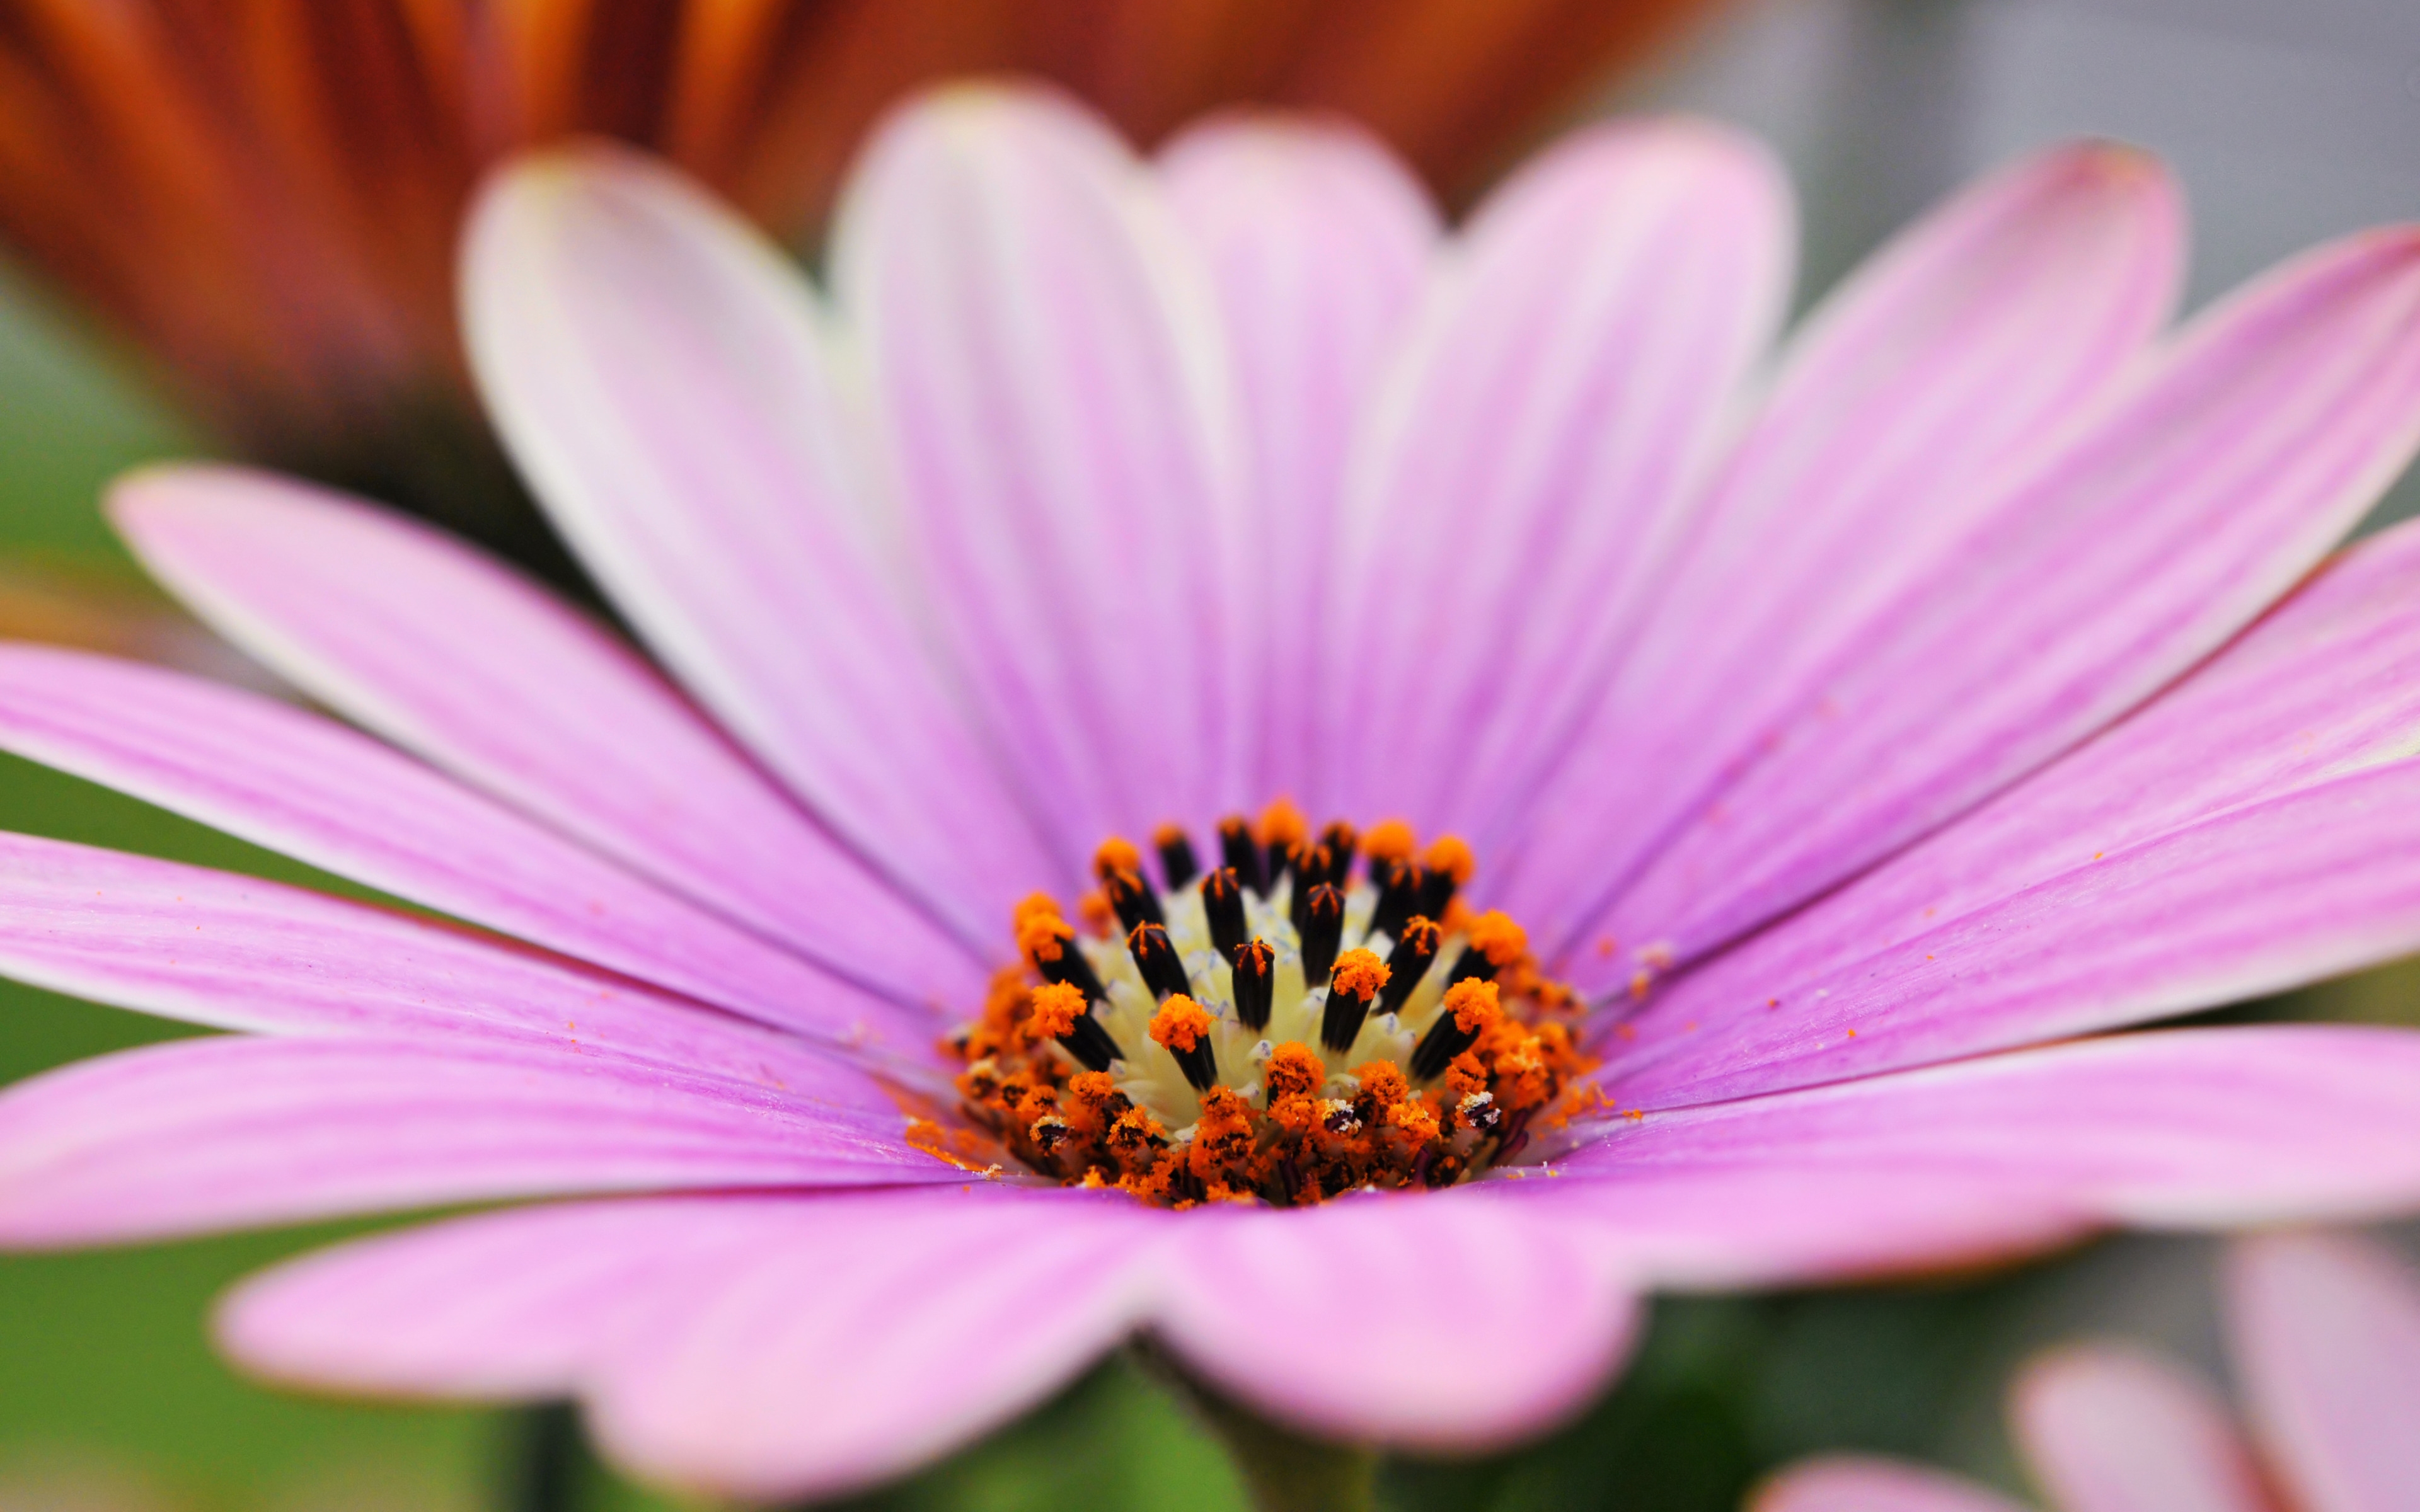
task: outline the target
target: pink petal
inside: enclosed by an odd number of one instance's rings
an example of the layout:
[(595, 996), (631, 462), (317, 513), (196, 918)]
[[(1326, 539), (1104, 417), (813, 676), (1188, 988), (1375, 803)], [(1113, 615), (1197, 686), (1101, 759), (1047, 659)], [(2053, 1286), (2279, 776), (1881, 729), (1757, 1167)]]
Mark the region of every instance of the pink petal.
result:
[(591, 1396), (594, 1427), (608, 1456), (645, 1478), (768, 1502), (827, 1496), (883, 1480), (970, 1441), (1057, 1391), (1128, 1333), (1144, 1312), (1162, 1215), (1139, 1211), (1122, 1196), (936, 1190), (793, 1205), (783, 1227), (697, 1269), (683, 1294), (661, 1296), (601, 1363)]
[(1751, 1498), (1745, 1512), (2024, 1512), (2017, 1504), (1946, 1473), (1873, 1457), (1836, 1456), (1802, 1461), (1769, 1481)]
[(1769, 340), (1789, 295), (1792, 230), (1787, 183), (1763, 147), (1722, 127), (1680, 120), (1605, 125), (1568, 140), (1493, 196), (1449, 255), (1364, 431), (1341, 532), (1349, 576), (1329, 590), (1323, 733), (1332, 754), (1326, 806), (1372, 816), (1405, 810), (1422, 826), (1468, 825), (1525, 787), (1594, 697), (1610, 657), (1660, 581), (1729, 403)]
[[(1606, 1231), (1609, 1258), (1657, 1279), (1684, 1283), (1703, 1265), (1707, 1285), (1785, 1279), (1771, 1260), (1801, 1255), (1818, 1278), (1854, 1267), (1904, 1269), (2023, 1250), (2106, 1225), (2181, 1228), (2344, 1218), (2409, 1210), (2420, 1200), (2420, 1032), (2335, 1026), (2167, 1031), (2102, 1038), (1725, 1103), (1609, 1118), (1555, 1167), (1564, 1179), (1502, 1183), (1531, 1198), (1594, 1209)], [(1864, 1223), (1864, 1237), (1843, 1241), (1843, 1229)]]
[(1583, 1231), (1530, 1206), (1485, 1201), (1454, 1196), (1373, 1196), (1341, 1200), (1310, 1211), (1209, 1212), (1191, 1215), (1165, 1262), (1172, 1269), (1155, 1329), (1192, 1365), (1248, 1403), (1319, 1434), (1453, 1453), (1495, 1447), (1537, 1434), (1578, 1412), (1604, 1384), (1628, 1350), (1637, 1318), (1634, 1296), (1587, 1247)]
[(1618, 1100), (1646, 1107), (1708, 1101), (1854, 1076), (2180, 1012), (2287, 988), (2420, 949), (2420, 761), (2405, 761), (2234, 810), (2124, 850), (2091, 854), (2099, 837), (2079, 838), (2065, 868), (2044, 880), (1885, 949), (1809, 975), (1762, 978), (1718, 962), (1701, 989), (1687, 980), (1631, 1027), (1637, 1048), (1618, 1047), (1603, 1075)]
[(2366, 511), (2420, 444), (2420, 231), (2391, 231), (2351, 239), (2296, 260), (2198, 320), (2154, 366), (1993, 507), (1989, 522), (1941, 561), (1929, 579), (1863, 628), (1786, 718), (1768, 726), (1744, 769), (1699, 806), (1603, 923), (1619, 939), (1668, 939), (1683, 959), (1731, 937), (1917, 838), (2109, 723), (2220, 645), (2291, 585)]
[(1140, 1319), (1158, 1222), (1124, 1199), (986, 1190), (847, 1196), (742, 1196), (581, 1204), (467, 1219), (329, 1250), (252, 1279), (226, 1303), (217, 1332), (240, 1362), (285, 1381), (381, 1391), (524, 1397), (579, 1390), (606, 1455), (651, 1481), (766, 1502), (829, 1496), (898, 1473), (973, 1438), (1058, 1389)]
[(397, 744), (648, 876), (858, 979), (924, 1000), (977, 1002), (984, 983), (977, 964), (851, 858), (619, 640), (523, 578), (439, 532), (367, 504), (240, 469), (183, 468), (141, 473), (113, 490), (112, 516), (150, 570), (214, 625), (305, 691)]
[(383, 891), (761, 1019), (830, 1036), (871, 1032), (915, 1052), (931, 1038), (930, 1017), (873, 997), (376, 742), (281, 702), (165, 671), (66, 650), (0, 645), (0, 748), (74, 773)]
[(837, 293), (867, 367), (888, 475), (894, 478), (936, 629), (993, 748), (1065, 859), (1080, 861), (1108, 832), (1133, 833), (1170, 818), (1199, 822), (1231, 801), (1244, 734), (1236, 715), (1233, 583), (1240, 569), (1241, 457), (1214, 296), (1149, 176), (1102, 123), (1051, 94), (962, 85), (896, 114), (868, 147), (842, 205), (832, 254)]
[(964, 1175), (903, 1143), (904, 1115), (838, 1108), (803, 1096), (570, 1053), (357, 1040), (274, 1040), (235, 1036), (158, 1045), (90, 1060), (18, 1083), (0, 1095), (0, 1246), (39, 1248), (143, 1240), (408, 1208), (555, 1194), (681, 1188), (827, 1185), (965, 1180)]
[(2228, 1257), (2224, 1274), (2226, 1318), (2240, 1381), (2259, 1437), (2300, 1512), (2387, 1512), (2411, 1505), (2420, 1469), (2420, 1286), (2411, 1267), (2381, 1246), (2345, 1235), (2279, 1234), (2241, 1241)]
[(794, 1036), (673, 997), (622, 978), (460, 928), (242, 876), (41, 839), (0, 833), (0, 973), (47, 988), (211, 1026), (275, 1034), (411, 1041), (436, 1048), (468, 1040), (638, 1061), (884, 1110), (897, 1105), (857, 1069), (812, 1049)]
[(1334, 538), (1347, 443), (1384, 360), (1399, 343), (1437, 239), (1436, 212), (1405, 168), (1357, 128), (1268, 116), (1217, 117), (1180, 134), (1160, 153), (1159, 170), (1171, 205), (1207, 263), (1235, 370), (1249, 455), (1242, 527), (1250, 545), (1250, 566), (1236, 581), (1244, 682), (1242, 708), (1251, 722), (1243, 789), (1249, 796), (1309, 792), (1323, 610), (1333, 592)]
[[(2324, 918), (2283, 897), (2289, 886), (2243, 846), (2298, 814), (2357, 816), (2381, 782), (2318, 792), (2335, 779), (2404, 758), (2420, 739), (2420, 528), (2401, 527), (2340, 556), (2224, 653), (2141, 711), (1873, 872), (1660, 990), (1630, 1029), (1641, 1048), (1621, 1057), (1619, 1072), (1641, 1098), (1652, 1087), (1727, 1097), (1986, 1049), (2253, 995), (2408, 949), (2392, 926), (2394, 885)], [(2319, 854), (2332, 836), (2367, 874), (2397, 865), (2384, 840), (2341, 823), (2287, 844), (2278, 860)], [(2059, 918), (2052, 905), (2088, 897), (2087, 915), (2109, 907), (2114, 893), (2139, 938), (2101, 935), (2105, 918)], [(2202, 877), (2172, 864), (2218, 845), (2237, 846), (2235, 869)], [(2085, 940), (2097, 934), (2120, 956), (2090, 957)], [(2132, 980), (2090, 974), (2123, 961), (2133, 963)], [(2232, 929), (2212, 954), (2193, 942)]]
[(2011, 1388), (2011, 1427), (2034, 1476), (2063, 1512), (2273, 1512), (2260, 1486), (2258, 1472), (2223, 1406), (2206, 1386), (2174, 1365), (2121, 1344), (2085, 1344), (2062, 1348), (2030, 1361)]
[(1533, 923), (1566, 929), (1638, 852), (1875, 609), (1921, 578), (1993, 498), (1993, 480), (2035, 456), (2046, 434), (2102, 392), (2166, 315), (2179, 276), (2182, 231), (2176, 191), (2157, 163), (2127, 150), (2085, 144), (2044, 152), (1978, 184), (1904, 232), (1828, 300), (1792, 340), (1773, 391), (1700, 506), (1701, 523), (1606, 706), (1532, 812), (1557, 816), (1527, 838), (1517, 901)]
[(667, 667), (834, 829), (908, 894), (928, 901), (968, 938), (993, 939), (1015, 898), (1047, 878), (1032, 837), (930, 658), (890, 563), (879, 491), (863, 468), (814, 301), (800, 274), (758, 234), (670, 171), (613, 148), (590, 146), (524, 160), (489, 183), (473, 212), (463, 260), (467, 342), (489, 411), (554, 522)]

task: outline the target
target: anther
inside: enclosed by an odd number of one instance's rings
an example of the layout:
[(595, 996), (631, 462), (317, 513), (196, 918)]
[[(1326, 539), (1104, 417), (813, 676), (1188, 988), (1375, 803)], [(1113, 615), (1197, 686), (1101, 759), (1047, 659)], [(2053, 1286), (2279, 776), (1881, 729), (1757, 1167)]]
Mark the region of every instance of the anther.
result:
[(1233, 997), (1238, 1020), (1255, 1031), (1264, 1028), (1269, 1021), (1273, 1007), (1275, 949), (1264, 941), (1254, 940), (1233, 951), (1232, 975)]
[(1301, 811), (1289, 800), (1281, 797), (1272, 802), (1264, 810), (1257, 825), (1258, 837), (1266, 853), (1266, 875), (1272, 887), (1282, 875), (1292, 852), (1309, 840), (1309, 825)]
[(1242, 894), (1233, 868), (1219, 868), (1203, 878), (1201, 888), (1205, 918), (1214, 948), (1222, 960), (1233, 961), (1235, 950), (1249, 938)]
[(1154, 832), (1153, 842), (1160, 861), (1164, 887), (1172, 892), (1183, 888), (1200, 874), (1200, 866), (1189, 836), (1179, 826), (1170, 824), (1161, 825)]
[(1410, 918), (1417, 913), (1425, 913), (1420, 904), (1422, 872), (1416, 864), (1404, 863), (1392, 867), (1381, 889), (1368, 926), (1368, 935), (1384, 934), (1391, 938), (1399, 934)]
[(1389, 976), (1375, 1011), (1381, 1013), (1399, 1011), (1431, 967), (1442, 938), (1439, 927), (1426, 917), (1415, 917), (1407, 922), (1401, 936), (1396, 940), (1387, 961)]
[(1388, 969), (1373, 952), (1357, 949), (1337, 959), (1329, 979), (1329, 990), (1322, 1019), (1322, 1043), (1332, 1052), (1343, 1052), (1353, 1044), (1377, 994), (1388, 980)]
[(1104, 892), (1123, 929), (1129, 933), (1145, 923), (1164, 925), (1165, 921), (1156, 895), (1136, 871), (1115, 871), (1103, 877)]
[(1187, 995), (1171, 995), (1152, 1020), (1148, 1030), (1152, 1040), (1168, 1050), (1195, 1091), (1207, 1091), (1218, 1079), (1211, 1036), (1212, 1017)]
[(1122, 872), (1140, 874), (1141, 864), (1140, 853), (1132, 843), (1121, 837), (1112, 836), (1097, 846), (1094, 859), (1094, 870), (1096, 879), (1106, 884), (1115, 873)]
[(1295, 878), (1290, 904), (1291, 918), (1298, 932), (1302, 929), (1309, 892), (1320, 885), (1335, 885), (1337, 880), (1329, 874), (1331, 855), (1323, 845), (1296, 846), (1289, 855), (1289, 865)]
[(1412, 1056), (1411, 1072), (1415, 1080), (1430, 1080), (1442, 1073), (1455, 1058), (1472, 1046), (1485, 1030), (1503, 1016), (1497, 985), (1490, 981), (1465, 981), (1449, 988), (1441, 1011)]
[(1344, 913), (1342, 894), (1324, 884), (1311, 889), (1306, 903), (1302, 925), (1298, 928), (1305, 982), (1315, 983), (1325, 980), (1336, 962), (1342, 944)]
[(1235, 872), (1237, 881), (1242, 887), (1257, 895), (1266, 896), (1268, 889), (1262, 867), (1261, 851), (1253, 840), (1249, 825), (1240, 816), (1231, 816), (1220, 821), (1218, 826), (1223, 865)]
[(1468, 943), (1456, 961), (1447, 983), (1449, 988), (1465, 980), (1494, 980), (1499, 971), (1515, 964), (1527, 951), (1526, 933), (1518, 923), (1501, 912), (1492, 910), (1481, 916), (1467, 927)]
[(1457, 837), (1446, 836), (1432, 844), (1422, 857), (1421, 881), (1418, 912), (1433, 918), (1442, 918), (1458, 887), (1468, 881), (1475, 869), (1475, 857), (1468, 845)]
[(1146, 986), (1156, 999), (1189, 993), (1189, 982), (1181, 961), (1165, 928), (1158, 924), (1146, 922), (1134, 928), (1128, 935), (1128, 948)]
[(1079, 991), (1087, 1000), (1105, 999), (1107, 993), (1090, 963), (1076, 946), (1072, 929), (1058, 915), (1029, 913), (1019, 927), (1019, 946), (1045, 982), (1069, 985)]
[(1326, 874), (1323, 879), (1342, 888), (1346, 886), (1359, 841), (1358, 832), (1348, 823), (1339, 820), (1331, 823), (1322, 831), (1319, 841), (1328, 851), (1330, 858)]
[(1067, 983), (1048, 983), (1035, 990), (1032, 996), (1032, 1027), (1036, 1034), (1055, 1039), (1087, 1070), (1105, 1071), (1111, 1062), (1123, 1057), (1123, 1052), (1109, 1033), (1091, 1015), (1090, 1007), (1078, 990)]

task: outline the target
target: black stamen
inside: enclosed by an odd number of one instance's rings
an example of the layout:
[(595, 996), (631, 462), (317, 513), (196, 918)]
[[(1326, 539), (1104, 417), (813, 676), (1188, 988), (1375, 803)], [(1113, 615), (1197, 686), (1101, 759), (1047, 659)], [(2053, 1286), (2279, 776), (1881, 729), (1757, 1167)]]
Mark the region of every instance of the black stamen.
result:
[(1422, 867), (1416, 912), (1432, 918), (1442, 918), (1459, 886), (1450, 872), (1441, 869)]
[(1254, 940), (1233, 951), (1232, 974), (1233, 995), (1238, 1020), (1255, 1031), (1265, 1028), (1272, 1013), (1275, 953), (1273, 948), (1264, 941)]
[(1106, 873), (1103, 879), (1104, 891), (1123, 928), (1129, 932), (1146, 923), (1164, 925), (1165, 921), (1156, 897), (1141, 877), (1130, 872), (1113, 871)]
[(1190, 995), (1190, 986), (1184, 967), (1164, 927), (1147, 922), (1135, 927), (1128, 935), (1129, 949), (1146, 986), (1157, 1000), (1178, 994)]
[(1305, 983), (1320, 983), (1328, 976), (1341, 950), (1344, 913), (1342, 895), (1330, 886), (1323, 884), (1311, 889), (1299, 930)]
[(1197, 1037), (1191, 1050), (1180, 1050), (1171, 1045), (1168, 1048), (1188, 1083), (1198, 1091), (1205, 1091), (1218, 1082), (1218, 1071), (1210, 1035), (1205, 1032)]
[(1467, 980), (1489, 981), (1496, 980), (1499, 967), (1475, 946), (1466, 946), (1456, 959), (1445, 985), (1450, 990), (1453, 985)]
[(1290, 916), (1298, 933), (1302, 930), (1309, 891), (1317, 887), (1333, 883), (1327, 872), (1330, 854), (1322, 846), (1298, 847), (1289, 853), (1289, 863), (1295, 879), (1290, 903)]
[(1190, 839), (1182, 828), (1171, 825), (1162, 826), (1155, 835), (1155, 847), (1159, 857), (1165, 888), (1172, 892), (1183, 888), (1200, 874), (1200, 866)]
[(1088, 960), (1072, 938), (1059, 939), (1059, 953), (1055, 959), (1044, 959), (1037, 952), (1032, 960), (1037, 971), (1047, 982), (1065, 984), (1077, 988), (1090, 1003), (1106, 1000), (1105, 988)]
[(1408, 919), (1417, 913), (1436, 918), (1419, 906), (1421, 886), (1422, 869), (1407, 863), (1395, 867), (1384, 883), (1368, 927), (1367, 934), (1386, 934), (1391, 938), (1399, 935)]
[(1415, 917), (1407, 922), (1402, 935), (1397, 939), (1387, 961), (1390, 975), (1379, 997), (1376, 1011), (1383, 1013), (1399, 1011), (1432, 965), (1442, 937), (1438, 926), (1424, 917)]
[(1357, 995), (1347, 992), (1331, 980), (1323, 1015), (1321, 1035), (1324, 1045), (1332, 1052), (1344, 1052), (1353, 1044), (1369, 1012), (1372, 1000), (1371, 995)]
[(1322, 832), (1320, 841), (1331, 855), (1327, 873), (1323, 879), (1342, 888), (1345, 887), (1355, 858), (1359, 838), (1358, 832), (1349, 823), (1340, 820), (1329, 824)]
[(1249, 938), (1242, 893), (1233, 868), (1220, 868), (1204, 877), (1201, 888), (1206, 922), (1214, 947), (1220, 958), (1233, 961), (1235, 950)]
[[(1296, 863), (1298, 852), (1304, 848), (1303, 842), (1296, 838), (1271, 839), (1265, 847), (1267, 891), (1274, 892), (1276, 886)], [(1298, 883), (1297, 893), (1301, 890)]]
[(1123, 1051), (1109, 1033), (1092, 1014), (1088, 1006), (1087, 1011), (1075, 1020), (1068, 1033), (1058, 1038), (1060, 1041), (1086, 1069), (1096, 1072), (1106, 1071), (1112, 1061), (1123, 1058)]
[(1452, 1060), (1475, 1043), (1478, 1037), (1477, 1030), (1465, 1031), (1460, 1026), (1456, 1015), (1450, 1011), (1441, 1011), (1414, 1051), (1410, 1068), (1412, 1079), (1416, 1081), (1431, 1080), (1442, 1073)]
[(1218, 829), (1223, 865), (1235, 872), (1238, 884), (1257, 895), (1265, 896), (1269, 889), (1263, 872), (1260, 848), (1252, 839), (1249, 824), (1240, 816), (1231, 816), (1218, 822)]

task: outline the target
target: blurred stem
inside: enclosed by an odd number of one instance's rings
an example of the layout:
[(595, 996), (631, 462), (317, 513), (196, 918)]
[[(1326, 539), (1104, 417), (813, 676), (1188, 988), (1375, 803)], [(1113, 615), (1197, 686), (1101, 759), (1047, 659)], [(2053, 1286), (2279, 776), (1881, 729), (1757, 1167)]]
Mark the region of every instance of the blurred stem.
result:
[(1239, 1405), (1193, 1376), (1156, 1345), (1145, 1339), (1130, 1347), (1141, 1368), (1189, 1406), (1227, 1451), (1259, 1512), (1371, 1512), (1375, 1506), (1377, 1455), (1366, 1448), (1304, 1437)]
[(576, 1506), (582, 1447), (577, 1412), (570, 1403), (549, 1403), (520, 1410), (512, 1415), (506, 1472), (508, 1482), (504, 1505), (511, 1512), (571, 1512)]

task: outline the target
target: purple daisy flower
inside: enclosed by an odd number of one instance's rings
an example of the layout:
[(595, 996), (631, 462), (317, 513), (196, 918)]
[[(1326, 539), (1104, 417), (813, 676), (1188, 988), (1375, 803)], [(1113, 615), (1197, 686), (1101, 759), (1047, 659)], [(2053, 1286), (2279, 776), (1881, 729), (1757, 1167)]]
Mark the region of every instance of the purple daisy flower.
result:
[(483, 393), (539, 498), (654, 660), (505, 567), (370, 506), (231, 469), (168, 469), (121, 485), (114, 515), (153, 571), (205, 616), (354, 725), (167, 671), (31, 646), (0, 651), (0, 742), (461, 922), (39, 839), (0, 837), (0, 971), (57, 989), (245, 1033), (142, 1049), (40, 1076), (0, 1096), (0, 1242), (25, 1247), (121, 1242), (411, 1207), (559, 1197), (342, 1245), (247, 1283), (218, 1322), (235, 1358), (281, 1381), (500, 1400), (579, 1396), (607, 1454), (641, 1475), (753, 1497), (830, 1492), (895, 1473), (999, 1424), (1140, 1331), (1221, 1393), (1318, 1435), (1473, 1449), (1543, 1430), (1604, 1385), (1650, 1289), (1781, 1284), (1967, 1261), (2093, 1231), (2378, 1213), (2420, 1203), (2420, 1034), (2316, 1026), (2081, 1036), (2304, 982), (2420, 945), (2420, 532), (2397, 530), (2329, 557), (2420, 440), (2420, 232), (2382, 231), (2316, 251), (2166, 335), (2181, 246), (2176, 193), (2157, 164), (2105, 145), (2056, 149), (1982, 182), (1891, 244), (1767, 358), (1791, 279), (1787, 190), (1761, 149), (1714, 125), (1657, 120), (1588, 130), (1529, 165), (1450, 237), (1398, 165), (1342, 129), (1251, 119), (1202, 126), (1148, 164), (1053, 97), (969, 89), (897, 116), (855, 174), (820, 296), (769, 246), (664, 169), (602, 147), (524, 161), (488, 188), (464, 255), (468, 334)]

